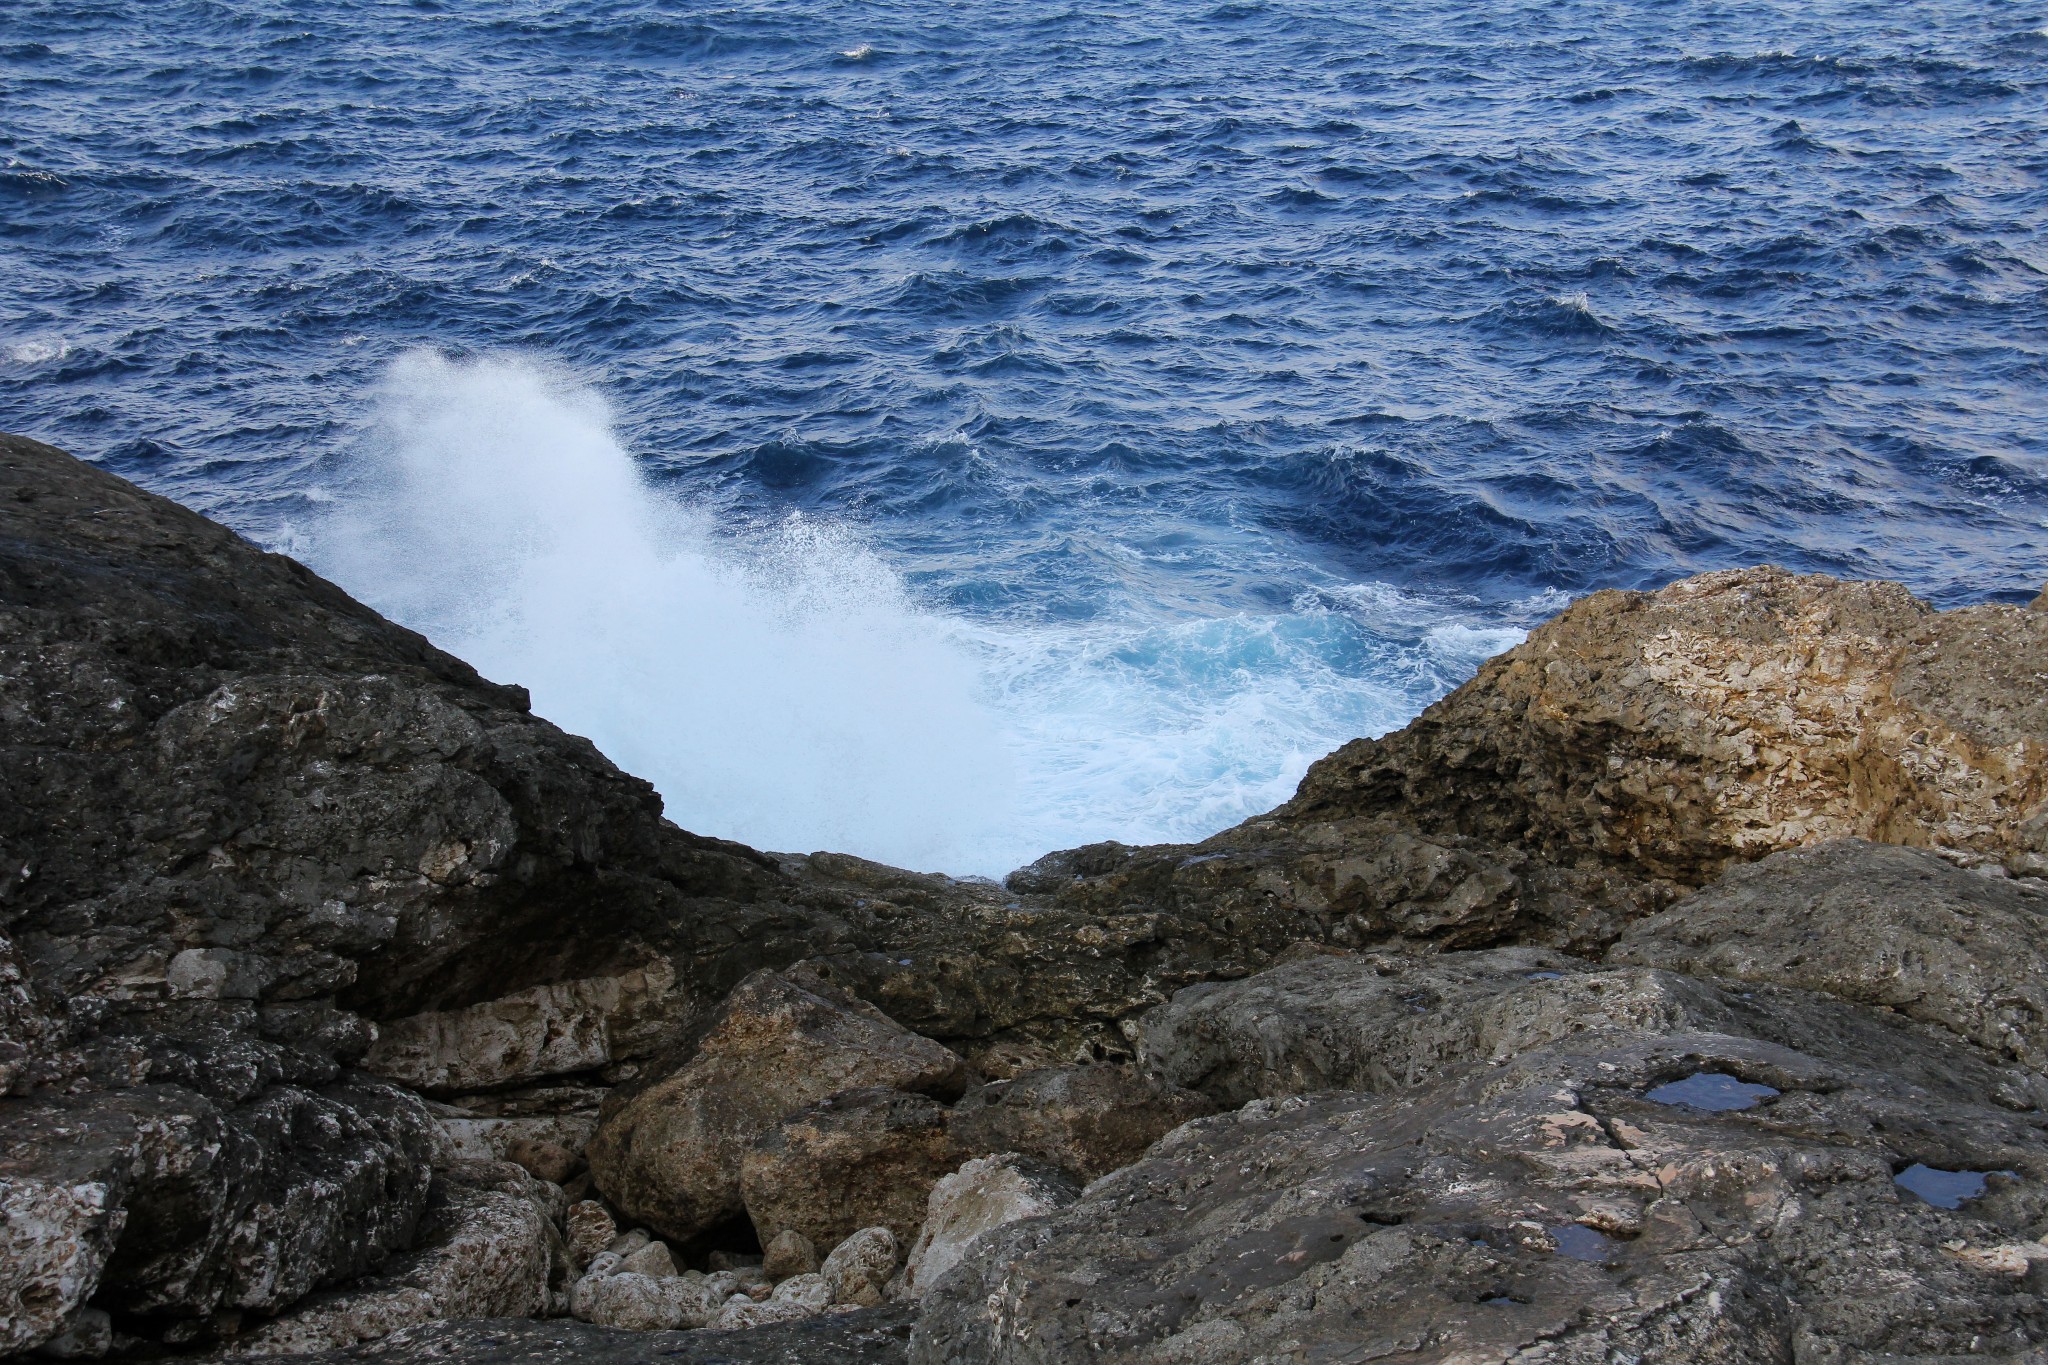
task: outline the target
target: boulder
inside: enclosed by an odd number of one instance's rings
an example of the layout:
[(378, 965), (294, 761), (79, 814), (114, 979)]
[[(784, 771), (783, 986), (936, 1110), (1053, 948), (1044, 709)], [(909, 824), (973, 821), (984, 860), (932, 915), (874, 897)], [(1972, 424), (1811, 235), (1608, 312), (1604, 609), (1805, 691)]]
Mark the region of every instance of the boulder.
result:
[(831, 1302), (874, 1306), (882, 1301), (884, 1292), (899, 1264), (900, 1244), (888, 1228), (872, 1227), (857, 1232), (845, 1239), (828, 1254), (819, 1272), (831, 1292)]
[(771, 1301), (806, 1306), (816, 1311), (822, 1311), (833, 1303), (831, 1286), (820, 1273), (812, 1272), (792, 1276), (779, 1283), (771, 1296)]
[(1725, 987), (1660, 969), (1595, 963), (1539, 947), (1433, 954), (1381, 952), (1305, 956), (1238, 981), (1192, 985), (1143, 1020), (1140, 1047), (1146, 1064), (1170, 1081), (1201, 1090), (1222, 1104), (1330, 1090), (1395, 1091), (1431, 1081), (1451, 1067), (1471, 1063), (1501, 1064), (1530, 1051), (1603, 1029), (1722, 1033), (1796, 1046), (1815, 1056), (1851, 1064), (1881, 1055), (1895, 1074), (1929, 1091), (1969, 1102), (2028, 1110), (2048, 1100), (2048, 1089), (2036, 1078), (1936, 1029), (1856, 1007), (1817, 993), (1761, 984)]
[(668, 1246), (659, 1240), (651, 1240), (639, 1248), (623, 1256), (617, 1268), (617, 1273), (639, 1274), (659, 1279), (673, 1277), (679, 1273)]
[(1793, 986), (1892, 1010), (1942, 1028), (2037, 1072), (2048, 1070), (2048, 885), (1967, 871), (1929, 851), (1850, 839), (1784, 852), (1732, 871), (1722, 880), (1629, 929), (1608, 953), (1610, 961), (1658, 966), (1705, 976)]
[(0, 1101), (0, 1341), (18, 1350), (57, 1335), (86, 1300), (122, 1314), (129, 1330), (187, 1330), (218, 1312), (276, 1312), (320, 1284), (362, 1274), (412, 1242), (429, 1202), (429, 1164), (436, 1147), (433, 1121), (415, 1097), (359, 1076), (321, 1087), (269, 1086), (239, 1104), (221, 1104), (176, 1084)]
[(587, 1200), (572, 1204), (567, 1211), (564, 1224), (566, 1248), (573, 1264), (579, 1271), (588, 1267), (598, 1254), (606, 1250), (619, 1234), (611, 1215), (599, 1201)]
[(957, 1166), (961, 1157), (948, 1130), (948, 1109), (928, 1097), (876, 1087), (842, 1092), (785, 1118), (743, 1155), (740, 1186), (747, 1213), (765, 1244), (781, 1230), (793, 1230), (813, 1246), (835, 1246), (864, 1227), (886, 1226), (905, 1244), (916, 1235), (931, 1185)]
[(930, 1193), (927, 1215), (907, 1261), (902, 1289), (905, 1297), (920, 1297), (962, 1258), (982, 1234), (1022, 1220), (1046, 1216), (1072, 1203), (1080, 1191), (1065, 1174), (1043, 1163), (1015, 1154), (1002, 1154), (970, 1161), (937, 1183)]
[(745, 1152), (784, 1116), (841, 1091), (874, 1086), (957, 1097), (968, 1078), (958, 1055), (897, 1025), (878, 1010), (814, 975), (760, 972), (735, 987), (691, 1060), (672, 1075), (643, 1090), (603, 1120), (587, 1152), (595, 1180), (612, 1206), (672, 1238), (687, 1240), (743, 1212), (741, 1173)]
[[(2048, 1328), (2038, 1272), (2013, 1273), (2048, 1228), (2048, 1117), (1980, 1108), (1919, 1089), (1877, 1069), (1826, 1063), (1774, 1044), (1713, 1034), (1662, 1036), (1616, 1028), (1491, 1064), (1468, 1064), (1400, 1092), (1267, 1099), (1187, 1125), (1061, 1211), (987, 1233), (924, 1294), (911, 1359), (931, 1365), (1089, 1360), (1187, 1365), (1281, 1359), (1686, 1361), (1690, 1365), (1826, 1360), (2020, 1359)], [(1962, 1173), (1963, 1202), (1933, 1185), (1933, 1203), (1911, 1190), (1922, 1168)]]
[(764, 1249), (762, 1271), (771, 1278), (778, 1280), (815, 1272), (820, 1264), (820, 1259), (813, 1243), (802, 1234), (786, 1228), (769, 1239)]
[(570, 1273), (566, 1253), (554, 1223), (557, 1195), (514, 1165), (460, 1161), (438, 1175), (420, 1241), (373, 1276), (344, 1288), (313, 1293), (275, 1317), (253, 1323), (245, 1320), (229, 1351), (236, 1355), (298, 1354), (347, 1346), (437, 1319), (546, 1315), (561, 1308)]
[(950, 1129), (955, 1146), (964, 1153), (1017, 1152), (1042, 1160), (1086, 1182), (1137, 1160), (1152, 1143), (1182, 1123), (1216, 1111), (1213, 1100), (1129, 1065), (1103, 1064), (1083, 1067), (1033, 1069), (977, 1088), (962, 1098), (952, 1113)]

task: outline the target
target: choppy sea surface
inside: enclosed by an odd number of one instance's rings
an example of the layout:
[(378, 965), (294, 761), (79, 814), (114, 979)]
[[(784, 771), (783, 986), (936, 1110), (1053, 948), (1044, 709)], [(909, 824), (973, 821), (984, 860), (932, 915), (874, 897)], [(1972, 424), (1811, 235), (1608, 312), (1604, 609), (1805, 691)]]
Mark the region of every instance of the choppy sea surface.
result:
[(1574, 594), (1757, 562), (1902, 580), (1939, 604), (2032, 596), (2048, 569), (2048, 3), (1737, 0), (1525, 3), (759, 3), (8, 0), (0, 32), (0, 427), (49, 439), (302, 558), (500, 678), (529, 683), (539, 709), (658, 784), (680, 824), (776, 848), (836, 847), (951, 873), (993, 873), (1081, 840), (1194, 838), (1283, 800), (1309, 761), (1348, 737), (1394, 728)]

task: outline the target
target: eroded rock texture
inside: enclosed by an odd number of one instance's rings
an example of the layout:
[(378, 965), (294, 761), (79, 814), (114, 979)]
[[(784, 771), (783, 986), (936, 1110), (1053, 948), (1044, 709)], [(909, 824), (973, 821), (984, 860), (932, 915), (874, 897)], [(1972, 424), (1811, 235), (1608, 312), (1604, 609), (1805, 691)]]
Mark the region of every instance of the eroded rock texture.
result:
[(2048, 872), (2048, 626), (2043, 610), (1995, 604), (1938, 613), (1898, 586), (1756, 569), (1705, 574), (1652, 593), (1601, 592), (1577, 602), (1397, 734), (1350, 743), (1316, 764), (1287, 805), (1197, 845), (1136, 849), (1104, 844), (1054, 855), (1012, 879), (1013, 887), (1054, 894), (1062, 907), (1169, 918), (1235, 934), (1243, 956), (1272, 955), (1296, 939), (1362, 947), (1397, 937), (1461, 948), (1535, 939), (1583, 951), (1601, 948), (1627, 923), (1748, 859), (1846, 835), (1942, 849), (2030, 876)]
[[(1261, 1102), (1183, 1127), (1143, 1161), (1098, 1183), (1066, 1210), (996, 1231), (926, 1295), (911, 1354), (915, 1362), (1235, 1362), (1258, 1360), (1787, 1362), (2021, 1358), (2048, 1330), (2041, 1263), (2048, 1258), (2048, 1155), (2040, 1118), (1954, 1104), (1872, 1069), (1829, 1064), (1780, 1046), (1717, 1034), (1650, 1035), (1621, 1029), (1470, 1069), (1392, 1095), (1340, 1094)], [(1717, 1112), (1647, 1099), (1652, 1090), (1707, 1072), (1780, 1092), (1749, 1111)], [(1964, 1208), (1939, 1209), (1893, 1183), (1912, 1164), (1996, 1174)]]

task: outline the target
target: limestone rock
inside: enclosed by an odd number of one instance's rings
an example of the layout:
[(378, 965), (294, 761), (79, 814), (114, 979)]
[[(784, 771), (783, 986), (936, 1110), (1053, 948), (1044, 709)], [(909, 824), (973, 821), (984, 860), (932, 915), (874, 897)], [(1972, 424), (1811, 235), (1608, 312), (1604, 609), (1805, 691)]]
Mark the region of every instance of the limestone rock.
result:
[(948, 1095), (958, 1095), (968, 1078), (958, 1055), (893, 1023), (878, 1010), (814, 976), (796, 979), (762, 971), (735, 988), (693, 1058), (675, 1074), (647, 1088), (603, 1121), (587, 1152), (594, 1177), (611, 1205), (674, 1239), (688, 1239), (741, 1212), (741, 1167), (745, 1152), (784, 1116), (843, 1090), (872, 1086)]
[(1101, 1065), (1073, 1068), (1039, 1068), (978, 1088), (964, 1097), (952, 1113), (950, 1129), (956, 1147), (963, 1153), (1018, 1152), (1046, 1162), (1086, 1182), (1137, 1160), (1153, 1142), (1182, 1123), (1215, 1111), (1215, 1103), (1206, 1097), (1126, 1065)]
[[(1824, 1360), (2016, 1358), (2048, 1331), (2048, 1305), (2032, 1278), (1983, 1271), (1955, 1253), (2032, 1241), (2048, 1221), (2048, 1120), (1953, 1103), (1873, 1070), (1821, 1062), (1777, 1045), (1710, 1034), (1657, 1036), (1623, 1030), (1590, 1034), (1495, 1066), (1472, 1064), (1406, 1091), (1265, 1100), (1188, 1125), (1062, 1211), (987, 1234), (925, 1294), (911, 1358), (926, 1365), (1090, 1360), (1201, 1365), (1264, 1359), (1688, 1361), (1688, 1365)], [(1954, 1210), (1920, 1200), (1892, 1179), (1909, 1164), (1986, 1173), (1982, 1195)], [(1737, 1109), (1649, 1099), (1666, 1086), (1718, 1075), (1749, 1085)], [(1711, 1083), (1685, 1093), (1719, 1106), (1727, 1092)]]
[(816, 1311), (822, 1311), (833, 1303), (833, 1289), (820, 1273), (812, 1272), (792, 1276), (777, 1284), (770, 1301), (792, 1303), (808, 1307)]
[(802, 1234), (790, 1229), (783, 1229), (771, 1238), (764, 1249), (762, 1268), (766, 1275), (777, 1280), (815, 1272), (821, 1262), (814, 1244)]
[(948, 1110), (929, 1097), (874, 1087), (842, 1092), (786, 1117), (744, 1154), (740, 1187), (747, 1212), (764, 1242), (779, 1229), (795, 1230), (812, 1246), (835, 1246), (864, 1227), (885, 1226), (906, 1244), (915, 1235), (931, 1185), (958, 1165), (960, 1157), (948, 1129)]
[(1895, 1016), (1872, 1013), (1811, 992), (1762, 985), (1736, 990), (1658, 969), (1597, 964), (1539, 947), (1423, 955), (1380, 952), (1304, 957), (1236, 982), (1196, 984), (1145, 1018), (1140, 1044), (1146, 1063), (1168, 1079), (1201, 1090), (1224, 1104), (1328, 1090), (1393, 1091), (1432, 1081), (1450, 1067), (1476, 1062), (1493, 1064), (1597, 1030), (1631, 1029), (1655, 1032), (1713, 1032), (1797, 1046), (1816, 1056), (1853, 1065), (1880, 1055), (1901, 1079), (1951, 1099), (2026, 1109), (2038, 1104), (2037, 1085), (1993, 1056)]
[(277, 1085), (238, 1105), (224, 1106), (177, 1085), (0, 1101), (0, 1246), (0, 1337), (19, 1348), (48, 1338), (88, 1298), (141, 1326), (199, 1320), (218, 1310), (275, 1312), (321, 1283), (363, 1273), (412, 1240), (428, 1202), (428, 1164), (434, 1150), (434, 1124), (416, 1098), (360, 1077), (314, 1090)]
[(617, 1271), (601, 1276), (587, 1276), (576, 1284), (570, 1303), (577, 1318), (598, 1325), (638, 1331), (674, 1330), (685, 1325), (685, 1296), (695, 1300), (695, 1289), (680, 1280), (669, 1281), (647, 1275)]
[(579, 1270), (588, 1267), (599, 1253), (607, 1249), (619, 1234), (613, 1218), (599, 1201), (585, 1200), (571, 1205), (565, 1217), (566, 1248), (572, 1262)]
[(795, 1301), (771, 1299), (760, 1301), (742, 1298), (729, 1302), (709, 1325), (713, 1330), (730, 1330), (749, 1329), (770, 1324), (795, 1321), (814, 1316), (821, 1311), (821, 1307)]
[(420, 1242), (373, 1277), (340, 1289), (314, 1293), (275, 1317), (246, 1327), (231, 1348), (236, 1355), (296, 1354), (347, 1346), (434, 1319), (548, 1314), (566, 1288), (569, 1271), (566, 1254), (553, 1222), (550, 1193), (519, 1168), (501, 1163), (465, 1162), (448, 1167), (437, 1181)]
[(881, 1303), (885, 1288), (896, 1271), (899, 1262), (900, 1246), (894, 1234), (885, 1227), (871, 1227), (857, 1232), (845, 1239), (828, 1254), (819, 1272), (830, 1290), (832, 1303), (848, 1303), (872, 1306)]
[(617, 1269), (617, 1273), (639, 1274), (659, 1279), (675, 1276), (678, 1272), (670, 1251), (666, 1244), (658, 1240), (651, 1240), (629, 1254), (624, 1255)]
[(1959, 848), (2008, 862), (2015, 871), (2047, 870), (2048, 699), (2037, 680), (2048, 667), (2048, 617), (2017, 606), (1988, 605), (1937, 613), (1895, 584), (1846, 582), (1766, 568), (1705, 574), (1652, 593), (1600, 592), (1578, 602), (1395, 737), (1351, 744), (1314, 767), (1288, 811), (1391, 808), (1454, 820), (1457, 828), (1523, 844), (1558, 862), (1578, 853), (1607, 860), (1633, 873), (1701, 886), (1732, 862), (1837, 836)]
[(1925, 850), (1844, 840), (1777, 854), (1733, 871), (1715, 885), (1630, 928), (1608, 954), (1613, 961), (1654, 965), (1695, 974), (1800, 987), (1887, 1009), (1933, 1024), (2036, 1071), (2048, 1070), (2048, 887), (1968, 872)]
[(979, 1236), (1024, 1219), (1047, 1216), (1072, 1203), (1080, 1191), (1064, 1174), (1042, 1163), (1014, 1154), (1002, 1154), (970, 1161), (937, 1183), (930, 1194), (927, 1217), (907, 1262), (903, 1288), (906, 1297), (919, 1297), (960, 1261)]

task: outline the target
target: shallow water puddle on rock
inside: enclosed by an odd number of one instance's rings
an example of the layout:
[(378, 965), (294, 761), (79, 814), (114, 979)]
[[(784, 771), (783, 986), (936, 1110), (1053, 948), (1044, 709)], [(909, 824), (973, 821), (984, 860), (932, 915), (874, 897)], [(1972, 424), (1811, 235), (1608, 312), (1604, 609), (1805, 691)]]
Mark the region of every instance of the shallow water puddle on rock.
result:
[(1997, 1174), (2015, 1178), (2014, 1172), (1949, 1171), (1916, 1163), (1895, 1175), (1894, 1182), (1929, 1204), (1946, 1209), (1956, 1209), (1964, 1202), (1978, 1198), (1985, 1192), (1988, 1174)]
[(1598, 1230), (1578, 1224), (1567, 1224), (1551, 1229), (1551, 1235), (1559, 1254), (1575, 1259), (1602, 1263), (1610, 1258), (1613, 1248), (1613, 1242)]
[(1782, 1092), (1768, 1085), (1746, 1082), (1726, 1073), (1700, 1072), (1680, 1080), (1655, 1087), (1645, 1093), (1645, 1099), (1661, 1104), (1680, 1105), (1715, 1112), (1747, 1110), (1763, 1100), (1777, 1096)]

